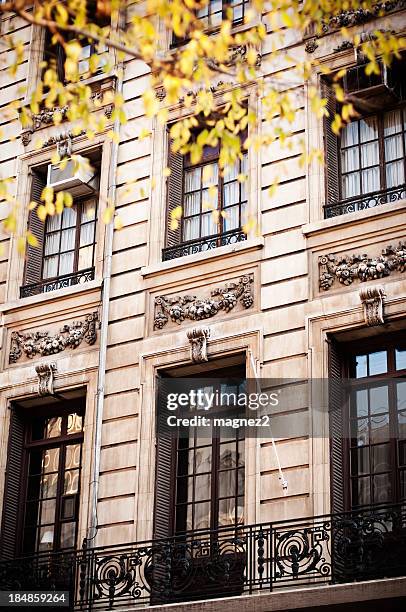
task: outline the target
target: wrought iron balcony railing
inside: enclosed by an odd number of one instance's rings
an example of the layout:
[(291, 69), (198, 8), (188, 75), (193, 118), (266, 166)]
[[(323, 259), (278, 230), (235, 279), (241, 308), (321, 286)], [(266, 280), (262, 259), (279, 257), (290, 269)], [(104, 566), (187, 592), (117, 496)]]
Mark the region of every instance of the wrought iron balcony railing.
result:
[(45, 554), (0, 562), (0, 590), (55, 589), (69, 591), (71, 598), (71, 607), (78, 610), (109, 609), (116, 607), (180, 602), (217, 597), (244, 595), (259, 591), (270, 591), (280, 588), (312, 586), (378, 579), (406, 575), (406, 504), (370, 508), (354, 512), (247, 526), (231, 526), (212, 531), (201, 530), (166, 539), (115, 546), (91, 548), (85, 546), (79, 551)]
[(50, 292), (59, 289), (85, 283), (95, 279), (95, 272), (94, 268), (89, 268), (74, 273), (63, 275), (53, 279), (47, 279), (34, 284), (25, 285), (20, 288), (20, 298), (23, 298), (38, 294)]
[(194, 240), (186, 241), (176, 246), (163, 249), (162, 254), (163, 261), (166, 261), (185, 256), (214, 249), (218, 247), (245, 241), (247, 236), (242, 229), (237, 229), (210, 236), (204, 237)]
[(353, 212), (369, 209), (386, 204), (406, 199), (406, 185), (402, 185), (397, 187), (371, 193), (346, 199), (333, 204), (326, 205), (324, 208), (324, 214), (325, 218), (329, 218)]

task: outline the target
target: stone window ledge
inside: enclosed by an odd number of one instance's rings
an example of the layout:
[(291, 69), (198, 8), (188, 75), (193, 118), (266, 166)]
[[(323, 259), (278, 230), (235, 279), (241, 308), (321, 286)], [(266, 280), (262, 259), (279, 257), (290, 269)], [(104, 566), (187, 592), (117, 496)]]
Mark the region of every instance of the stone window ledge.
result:
[(352, 224), (365, 224), (372, 220), (392, 214), (402, 210), (406, 207), (406, 199), (404, 199), (390, 204), (386, 204), (366, 210), (357, 211), (322, 220), (312, 222), (307, 224), (302, 227), (302, 231), (305, 236), (317, 235), (328, 231), (337, 229)]
[(219, 247), (210, 251), (202, 252), (155, 264), (141, 268), (141, 275), (145, 278), (156, 276), (189, 266), (193, 266), (201, 264), (224, 257), (228, 257), (241, 252), (246, 252), (263, 248), (264, 244), (264, 238), (260, 236), (236, 244)]

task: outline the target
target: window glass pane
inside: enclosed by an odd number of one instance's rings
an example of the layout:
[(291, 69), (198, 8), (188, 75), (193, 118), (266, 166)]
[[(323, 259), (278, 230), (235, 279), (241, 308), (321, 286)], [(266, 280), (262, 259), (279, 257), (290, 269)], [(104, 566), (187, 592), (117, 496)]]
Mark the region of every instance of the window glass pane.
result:
[(224, 207), (234, 204), (239, 203), (239, 183), (235, 182), (228, 183), (224, 185), (223, 193), (223, 197)]
[(406, 369), (406, 350), (396, 349), (395, 354), (396, 368), (397, 370)]
[(353, 420), (352, 429), (352, 437), (355, 437), (357, 440), (357, 446), (363, 446), (369, 444), (369, 436), (368, 419), (359, 419), (354, 421)]
[(80, 247), (90, 245), (92, 245), (94, 241), (95, 226), (95, 222), (90, 222), (92, 223), (87, 223), (81, 226), (80, 235)]
[(374, 503), (381, 503), (386, 502), (390, 499), (391, 493), (391, 486), (389, 474), (381, 474), (373, 477), (373, 499)]
[(377, 351), (379, 352), (370, 353), (368, 357), (369, 363), (369, 375), (375, 375), (385, 373), (387, 372), (387, 351)]
[(371, 446), (371, 456), (372, 462), (371, 471), (376, 472), (374, 473), (386, 471), (390, 469), (390, 448), (389, 444), (379, 444), (381, 445)]
[(217, 163), (210, 163), (212, 164), (207, 164), (203, 167), (202, 172), (202, 186), (205, 187), (213, 186), (218, 184), (218, 167)]
[(96, 204), (95, 200), (90, 200), (82, 203), (81, 223), (85, 223), (89, 221), (94, 220), (96, 216)]
[(56, 437), (61, 435), (61, 430), (62, 418), (60, 417), (55, 417), (47, 420), (45, 432), (45, 438), (49, 438)]
[(341, 145), (344, 147), (350, 146), (358, 143), (358, 121), (353, 121), (347, 125), (342, 129), (341, 136)]
[(69, 434), (71, 434), (76, 433), (82, 431), (83, 425), (83, 418), (82, 416), (75, 413), (68, 415), (67, 432)]
[(368, 373), (367, 370), (367, 355), (357, 355), (356, 358), (356, 378), (366, 377)]
[(61, 548), (69, 548), (74, 547), (75, 543), (75, 530), (76, 522), (70, 522), (68, 523), (63, 523), (61, 527)]
[(78, 271), (93, 267), (93, 245), (87, 247), (83, 247), (79, 250), (78, 265)]
[(385, 139), (384, 147), (385, 149), (385, 161), (387, 162), (398, 159), (403, 156), (402, 134), (400, 134)]
[(401, 110), (395, 110), (384, 113), (384, 135), (385, 137), (402, 131), (402, 123)]
[(359, 121), (360, 127), (360, 142), (363, 143), (378, 138), (378, 133), (377, 116), (372, 116), (367, 118), (362, 119)]
[(362, 189), (363, 193), (368, 193), (374, 191), (380, 190), (380, 184), (379, 167), (374, 168), (370, 168), (362, 171), (361, 176), (362, 174)]
[(405, 466), (406, 464), (406, 444), (403, 440), (400, 444), (399, 442), (399, 463), (401, 466)]
[(54, 448), (52, 449), (47, 449), (43, 452), (42, 469), (44, 473), (54, 472), (58, 472), (59, 458), (59, 448)]
[(350, 172), (359, 168), (359, 147), (352, 147), (348, 149), (344, 149), (341, 153), (342, 172), (345, 173)]
[(398, 428), (399, 438), (406, 439), (406, 382), (398, 382), (396, 385), (397, 402), (398, 418)]
[(208, 236), (213, 235), (218, 233), (218, 225), (214, 217), (212, 212), (208, 212), (210, 213), (203, 214), (201, 218), (202, 227), (201, 232), (201, 236)]
[(362, 168), (365, 168), (379, 164), (379, 151), (378, 142), (373, 142), (362, 145), (361, 150), (361, 162)]
[[(204, 447), (196, 450), (195, 455), (195, 473), (211, 472), (212, 451), (211, 446), (207, 446), (209, 447)], [(189, 473), (191, 473), (193, 469), (193, 462), (189, 467)], [(191, 456), (191, 462), (193, 459)]]
[(79, 489), (79, 483), (80, 473), (79, 469), (75, 470), (69, 470), (65, 472), (64, 479), (64, 494), (68, 494), (68, 495), (77, 493)]
[(199, 475), (195, 477), (195, 501), (199, 501), (206, 500), (211, 498), (211, 474), (205, 474), (203, 475)]
[(343, 198), (347, 198), (355, 196), (360, 194), (361, 192), (360, 173), (358, 172), (357, 172), (342, 176), (342, 184)]
[(386, 180), (388, 188), (395, 187), (404, 183), (404, 164), (403, 160), (394, 162), (387, 164), (385, 169), (386, 171)]
[(356, 410), (354, 416), (361, 417), (368, 417), (368, 392), (365, 388), (361, 390), (357, 390), (355, 398), (356, 402)]
[(57, 233), (53, 233), (46, 236), (45, 238), (45, 242), (44, 255), (50, 255), (57, 254), (59, 251), (60, 238), (60, 234), (58, 231)]
[(62, 227), (63, 229), (76, 226), (76, 224), (77, 210), (75, 206), (69, 208), (65, 207), (62, 214)]
[(229, 499), (224, 499), (219, 501), (219, 525), (221, 526), (234, 524), (236, 517), (236, 501), (234, 497)]
[(54, 524), (55, 519), (56, 499), (54, 498), (45, 500), (40, 503), (40, 510), (38, 520), (39, 524), (44, 525)]
[(369, 447), (359, 447), (361, 448), (352, 449), (351, 454), (351, 471), (352, 475), (361, 475), (370, 473), (369, 458)]
[[(210, 527), (210, 502), (205, 502), (201, 503), (194, 504), (194, 522), (193, 529), (206, 529)], [(188, 529), (190, 529), (189, 525), (191, 525), (191, 505), (188, 508)]]
[(190, 219), (184, 219), (183, 228), (183, 241), (186, 241), (194, 239), (199, 238), (199, 221), (200, 221), (199, 217), (194, 217)]
[(57, 492), (58, 477), (58, 473), (52, 473), (50, 474), (44, 474), (41, 480), (41, 497), (46, 498), (55, 497)]
[(226, 209), (222, 215), (223, 219), (223, 228), (224, 232), (230, 231), (234, 229), (238, 229), (240, 227), (239, 216), (239, 206), (234, 206)]
[(59, 230), (61, 226), (62, 215), (55, 215), (47, 217), (46, 226), (46, 232), (51, 232)]
[(69, 469), (80, 466), (81, 444), (70, 445), (71, 444), (66, 447), (66, 453), (65, 468)]
[(185, 173), (185, 192), (189, 192), (200, 189), (201, 183), (201, 168), (196, 168), (191, 170), (187, 170)]
[(223, 471), (218, 473), (219, 485), (219, 497), (225, 497), (231, 495), (236, 495), (237, 491), (236, 490), (236, 469), (231, 469), (233, 470), (229, 470)]
[(74, 256), (74, 252), (69, 252), (71, 253), (62, 253), (60, 256), (59, 275), (61, 275), (68, 274), (73, 272)]
[(370, 433), (371, 443), (383, 442), (389, 439), (389, 414), (382, 414), (384, 415), (375, 416), (371, 417), (370, 424), (371, 428)]
[(54, 256), (45, 258), (44, 259), (43, 273), (43, 277), (44, 279), (51, 278), (57, 276), (58, 270), (58, 256)]
[(39, 528), (38, 534), (37, 547), (39, 551), (47, 551), (51, 550), (53, 546), (54, 536), (54, 526), (47, 526)]
[(385, 384), (385, 386), (377, 387), (370, 389), (370, 414), (379, 414), (383, 412), (387, 412), (389, 410), (388, 397), (388, 388)]
[(61, 245), (60, 250), (61, 254), (65, 253), (70, 250), (74, 249), (75, 245), (75, 229), (68, 229), (61, 232)]
[(358, 505), (364, 505), (369, 504), (371, 500), (370, 497), (370, 477), (370, 476), (354, 479), (353, 484), (353, 494), (355, 498), (354, 502)]
[(200, 192), (196, 192), (198, 193), (186, 194), (184, 200), (184, 208), (183, 215), (186, 217), (197, 214), (199, 214), (200, 210)]

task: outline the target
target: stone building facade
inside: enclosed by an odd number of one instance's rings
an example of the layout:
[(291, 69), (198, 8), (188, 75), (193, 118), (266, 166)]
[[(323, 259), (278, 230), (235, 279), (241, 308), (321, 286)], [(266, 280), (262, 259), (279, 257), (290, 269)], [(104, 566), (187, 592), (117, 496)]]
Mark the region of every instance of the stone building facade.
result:
[[(168, 232), (168, 200), (176, 185), (162, 175), (168, 161), (167, 129), (145, 118), (141, 96), (148, 84), (148, 68), (138, 60), (126, 59), (123, 72), (94, 77), (91, 84), (96, 96), (109, 89), (123, 92), (128, 120), (116, 145), (100, 133), (90, 142), (84, 134), (75, 136), (66, 120), (55, 128), (45, 111), (40, 112), (32, 129), (23, 131), (16, 117), (3, 118), (0, 173), (11, 178), (20, 206), (17, 231), (22, 233), (31, 222), (27, 205), (33, 192), (46, 182), (49, 163), (58, 146), (91, 157), (98, 187), (78, 195), (72, 210), (34, 231), (41, 237), (41, 256), (29, 249), (28, 260), (18, 251), (16, 238), (2, 232), (0, 263), (1, 357), (0, 374), (0, 490), (2, 494), (2, 554), (6, 564), (24, 553), (43, 554), (83, 545), (100, 547), (102, 559), (115, 544), (127, 554), (130, 544), (174, 535), (156, 529), (156, 510), (160, 494), (169, 506), (176, 503), (158, 469), (159, 445), (155, 433), (155, 407), (158, 376), (181, 377), (234, 367), (247, 378), (302, 380), (385, 375), (395, 387), (383, 398), (364, 400), (339, 418), (312, 408), (312, 398), (294, 393), (288, 408), (276, 415), (286, 431), (297, 428), (297, 435), (280, 436), (274, 445), (271, 438), (247, 438), (235, 469), (245, 476), (244, 490), (236, 502), (244, 525), (267, 525), (282, 521), (272, 534), (289, 534), (296, 541), (277, 555), (269, 532), (256, 531), (250, 563), (252, 595), (242, 578), (216, 595), (235, 595), (235, 608), (266, 610), (316, 609), (317, 604), (338, 609), (399, 609), (406, 584), (406, 568), (384, 571), (387, 541), (404, 542), (404, 510), (395, 510), (399, 533), (392, 541), (394, 514), (375, 519), (382, 544), (371, 552), (383, 562), (371, 575), (357, 574), (357, 562), (345, 579), (330, 585), (333, 562), (324, 549), (332, 528), (325, 522), (300, 523), (295, 520), (346, 511), (363, 513), (379, 504), (401, 504), (406, 494), (406, 464), (404, 391), (392, 381), (406, 370), (406, 270), (405, 189), (406, 96), (383, 83), (374, 90), (374, 101), (333, 145), (328, 126), (308, 109), (308, 86), (293, 73), (294, 63), (312, 57), (320, 59), (310, 84), (325, 88), (320, 67), (358, 69), (354, 49), (344, 44), (333, 24), (323, 37), (304, 37), (285, 29), (282, 42), (270, 31), (258, 54), (263, 79), (279, 78), (295, 91), (297, 109), (289, 148), (277, 142), (258, 152), (248, 151), (245, 162), (249, 179), (244, 194), (231, 177), (222, 194), (238, 192), (231, 223), (208, 231), (201, 212), (175, 237)], [(21, 96), (22, 84), (30, 91), (38, 77), (45, 44), (45, 33), (14, 16), (2, 16), (0, 34), (15, 33), (24, 42), (25, 56), (14, 80), (1, 64), (0, 107)], [(353, 17), (352, 26), (366, 33), (380, 27), (404, 33), (406, 16), (399, 1), (382, 16)], [(219, 610), (225, 602), (188, 603), (188, 590), (172, 599), (148, 594), (148, 587), (141, 594), (151, 604), (170, 602), (189, 608)], [(301, 140), (327, 150), (326, 168), (313, 161), (308, 168), (300, 164)], [(204, 188), (203, 180), (186, 161), (180, 171), (184, 197)], [(119, 603), (123, 576), (117, 571), (98, 583), (107, 608), (110, 588)], [(98, 221), (111, 197), (125, 226), (118, 232)], [(239, 217), (243, 203), (260, 227), (259, 234), (244, 236)], [(277, 67), (266, 58), (276, 42), (285, 50)], [(261, 115), (256, 82), (247, 87), (247, 97)], [(344, 440), (331, 434), (333, 427), (350, 425), (353, 433)], [(218, 503), (209, 520), (193, 526), (218, 529)], [(169, 109), (169, 122), (188, 113), (181, 103)], [(155, 558), (155, 567), (142, 575), (148, 586), (164, 562)], [(281, 486), (278, 459), (289, 485), (286, 492)], [(299, 555), (300, 579), (294, 581), (295, 554)], [(277, 177), (280, 185), (272, 197), (267, 189)], [(127, 607), (136, 606), (138, 594), (125, 599)], [(213, 83), (220, 104), (224, 89)], [(142, 129), (150, 129), (151, 137), (138, 139)], [(98, 111), (106, 114), (112, 127), (110, 107)], [(7, 51), (3, 44), (0, 55), (7, 64)], [(332, 540), (348, 526), (341, 523)], [(317, 549), (317, 525), (323, 544)], [(170, 470), (177, 457), (166, 457)], [(311, 550), (298, 552), (307, 540)], [(227, 564), (217, 566), (225, 577)], [(330, 569), (323, 575), (322, 558)], [(206, 162), (216, 166), (215, 155)]]

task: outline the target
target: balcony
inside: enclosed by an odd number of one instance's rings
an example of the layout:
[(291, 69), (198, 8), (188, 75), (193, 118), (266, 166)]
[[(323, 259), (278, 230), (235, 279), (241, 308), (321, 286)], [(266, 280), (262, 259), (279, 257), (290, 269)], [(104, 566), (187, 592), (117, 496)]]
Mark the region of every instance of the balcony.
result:
[(241, 242), (246, 240), (247, 236), (242, 229), (235, 229), (233, 230), (210, 236), (203, 237), (195, 240), (186, 241), (176, 246), (166, 248), (162, 250), (162, 261), (168, 261), (177, 258), (214, 249), (218, 247), (224, 246)]
[(331, 204), (324, 206), (324, 216), (326, 219), (353, 212), (370, 209), (379, 206), (395, 202), (406, 199), (406, 185), (402, 185), (395, 188), (388, 189), (346, 199), (333, 204)]
[(215, 531), (198, 531), (167, 539), (105, 547), (89, 548), (85, 542), (82, 549), (71, 552), (49, 553), (0, 562), (0, 590), (64, 590), (70, 593), (71, 608), (77, 610), (107, 609), (193, 601), (197, 600), (301, 588), (406, 576), (406, 504), (369, 508), (361, 511), (256, 525), (221, 528)]
[(51, 279), (46, 279), (38, 283), (26, 285), (20, 287), (20, 298), (24, 298), (53, 291), (64, 288), (86, 283), (95, 279), (95, 271), (93, 267), (73, 273), (59, 276), (59, 277)]

